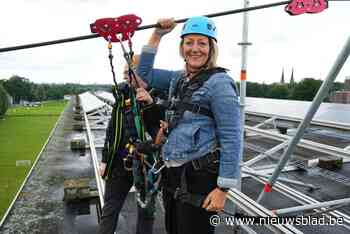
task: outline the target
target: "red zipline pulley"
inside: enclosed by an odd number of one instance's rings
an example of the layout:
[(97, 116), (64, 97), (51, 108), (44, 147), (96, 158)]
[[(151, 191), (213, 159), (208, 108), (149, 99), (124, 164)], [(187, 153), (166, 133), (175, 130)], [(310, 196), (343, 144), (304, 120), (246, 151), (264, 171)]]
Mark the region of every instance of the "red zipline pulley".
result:
[(305, 13), (317, 13), (321, 12), (327, 8), (328, 8), (328, 1), (326, 0), (294, 0), (285, 7), (285, 11), (289, 13), (291, 15), (299, 15)]
[(129, 39), (133, 36), (135, 31), (138, 27), (141, 24), (142, 20), (141, 18), (133, 14), (130, 14), (126, 15), (120, 16), (116, 18), (104, 18), (96, 20), (95, 23), (90, 24), (91, 31), (92, 33), (96, 33), (103, 37), (108, 41), (114, 42), (118, 42), (121, 41), (117, 38), (117, 34), (121, 34), (122, 36), (121, 40), (123, 41)]

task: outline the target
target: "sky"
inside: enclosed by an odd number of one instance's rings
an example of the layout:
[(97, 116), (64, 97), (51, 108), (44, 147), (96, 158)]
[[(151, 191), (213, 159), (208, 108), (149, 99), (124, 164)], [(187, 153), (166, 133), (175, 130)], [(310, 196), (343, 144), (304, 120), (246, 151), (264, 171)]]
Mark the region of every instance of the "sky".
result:
[[(288, 81), (294, 67), (294, 78), (298, 81), (306, 77), (311, 77), (324, 80), (349, 35), (350, 9), (350, 1), (336, 2), (329, 2), (329, 8), (319, 14), (305, 14), (297, 16), (291, 16), (284, 11), (283, 6), (249, 12), (249, 23), (248, 40), (253, 44), (248, 48), (247, 69), (247, 81), (268, 83), (279, 82), (283, 68), (286, 81)], [(174, 17), (178, 19), (236, 9), (243, 7), (243, 0), (202, 0), (198, 1), (180, 0), (173, 1), (161, 0), (50, 0), (2, 0), (0, 4), (0, 48), (87, 35), (91, 34), (89, 25), (99, 18), (114, 17), (132, 13), (142, 18), (142, 25), (154, 24), (160, 18)], [(6, 79), (14, 75), (18, 75), (36, 83), (53, 83), (112, 84), (112, 76), (109, 66), (107, 44), (103, 38), (96, 38), (87, 40), (22, 50), (0, 53), (0, 79)], [(218, 29), (219, 65), (228, 68), (232, 77), (238, 81), (241, 67), (241, 48), (237, 43), (242, 42), (242, 29), (243, 13), (213, 18)], [(163, 38), (156, 59), (156, 67), (175, 70), (183, 69), (183, 62), (178, 53), (179, 36), (182, 25), (178, 25), (175, 30)], [(147, 41), (153, 29), (149, 29), (136, 32), (133, 38), (134, 49), (136, 53), (140, 52), (142, 47)], [(121, 80), (122, 68), (124, 63), (120, 47), (116, 43), (113, 48), (115, 68), (118, 80)], [(350, 76), (350, 60), (349, 58), (335, 81), (343, 82), (346, 76)], [(250, 0), (250, 6), (279, 2), (279, 0)]]

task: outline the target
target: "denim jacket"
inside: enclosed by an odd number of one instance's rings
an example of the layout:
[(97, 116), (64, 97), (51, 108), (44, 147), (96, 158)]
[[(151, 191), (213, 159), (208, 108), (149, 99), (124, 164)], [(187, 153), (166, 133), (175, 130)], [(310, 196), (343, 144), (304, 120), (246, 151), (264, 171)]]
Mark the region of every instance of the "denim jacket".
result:
[[(217, 182), (218, 186), (228, 188), (236, 186), (239, 175), (240, 151), (241, 144), (240, 137), (241, 130), (239, 104), (237, 95), (235, 91), (235, 85), (233, 80), (227, 73), (216, 73), (197, 90), (192, 94), (192, 102), (211, 110), (214, 116), (214, 119), (207, 116), (186, 111), (181, 119), (169, 135), (167, 141), (162, 148), (163, 158), (166, 161), (181, 161), (185, 162), (202, 157), (219, 146), (220, 150), (220, 161), (219, 174)], [(141, 53), (140, 62), (137, 69), (138, 75), (151, 87), (166, 90), (172, 93), (178, 81), (184, 73), (183, 71), (172, 71), (153, 68), (155, 56), (157, 51), (156, 49), (148, 46), (144, 46)]]

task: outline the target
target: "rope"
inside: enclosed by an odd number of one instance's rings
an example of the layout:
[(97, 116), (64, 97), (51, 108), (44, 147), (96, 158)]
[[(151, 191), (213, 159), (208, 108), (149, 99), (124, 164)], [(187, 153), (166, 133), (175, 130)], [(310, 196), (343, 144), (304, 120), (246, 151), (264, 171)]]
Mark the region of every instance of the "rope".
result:
[[(38, 47), (65, 43), (84, 40), (96, 38), (100, 37), (100, 35), (96, 34), (89, 34), (91, 35), (80, 36), (62, 39), (50, 41), (29, 44), (10, 47), (0, 48), (0, 53), (5, 52), (17, 50), (33, 48)], [(282, 2), (271, 3), (269, 4), (259, 5), (251, 7), (243, 8), (221, 12), (205, 15), (206, 16), (210, 18), (235, 14), (251, 11), (275, 7), (288, 4), (292, 2), (293, 1), (280, 1)], [(159, 25), (157, 24), (151, 24), (149, 25), (141, 26), (136, 29), (136, 31), (137, 31), (158, 27)], [(176, 23), (183, 23), (189, 19), (190, 18), (182, 18), (184, 19), (175, 20)], [(330, 1), (350, 1), (348, 0), (327, 0)]]

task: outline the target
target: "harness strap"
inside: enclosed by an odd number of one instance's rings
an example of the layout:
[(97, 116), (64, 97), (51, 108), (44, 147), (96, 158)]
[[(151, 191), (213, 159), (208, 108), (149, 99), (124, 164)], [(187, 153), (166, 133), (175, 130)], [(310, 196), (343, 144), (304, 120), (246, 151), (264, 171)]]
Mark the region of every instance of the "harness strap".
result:
[(194, 170), (200, 170), (208, 167), (209, 164), (215, 163), (219, 161), (219, 152), (217, 149), (216, 151), (208, 153), (208, 154), (204, 156), (197, 159), (195, 159), (189, 162), (190, 163), (191, 163)]
[(181, 176), (181, 178), (180, 187), (176, 188), (175, 192), (174, 193), (174, 199), (177, 199), (185, 203), (192, 205), (196, 207), (201, 207), (206, 197), (206, 195), (189, 193), (188, 188), (186, 176), (186, 170), (188, 167), (186, 164), (182, 171)]
[(179, 120), (183, 118), (183, 115), (186, 110), (197, 114), (201, 114), (209, 117), (214, 119), (214, 115), (210, 109), (203, 107), (203, 104), (199, 103), (197, 104), (192, 102), (192, 97), (195, 92), (203, 86), (205, 82), (209, 80), (214, 74), (219, 73), (223, 73), (227, 71), (226, 69), (220, 67), (212, 68), (211, 69), (203, 70), (194, 76), (191, 80), (187, 81), (184, 75), (181, 78), (171, 85), (171, 91), (169, 95), (170, 106), (166, 113), (166, 120), (169, 124), (168, 133), (170, 133), (177, 125)]
[(186, 171), (192, 166), (194, 170), (198, 170), (206, 168), (211, 164), (217, 162), (219, 159), (219, 153), (220, 152), (216, 151), (208, 154), (198, 159), (193, 160), (187, 163), (182, 166), (180, 182), (180, 186), (175, 189), (175, 190), (171, 188), (164, 186), (164, 189), (168, 191), (169, 193), (173, 194), (173, 198), (182, 202), (185, 203), (192, 205), (196, 207), (201, 207), (207, 195), (197, 194), (191, 193), (188, 191), (188, 187), (186, 175)]
[(121, 94), (119, 99), (116, 99), (115, 105), (117, 105), (113, 108), (112, 115), (112, 126), (114, 137), (113, 146), (112, 144), (111, 149), (109, 145), (108, 152), (109, 156), (108, 158), (107, 165), (107, 169), (102, 176), (102, 178), (107, 180), (110, 176), (111, 175), (113, 162), (116, 155), (116, 152), (121, 149), (120, 148), (122, 138), (123, 118), (124, 97), (125, 96)]
[(199, 114), (207, 116), (211, 118), (214, 118), (212, 111), (204, 107), (202, 107), (198, 104), (182, 102), (179, 102), (176, 107), (177, 107), (178, 110), (182, 111), (186, 111), (186, 110), (196, 114)]

